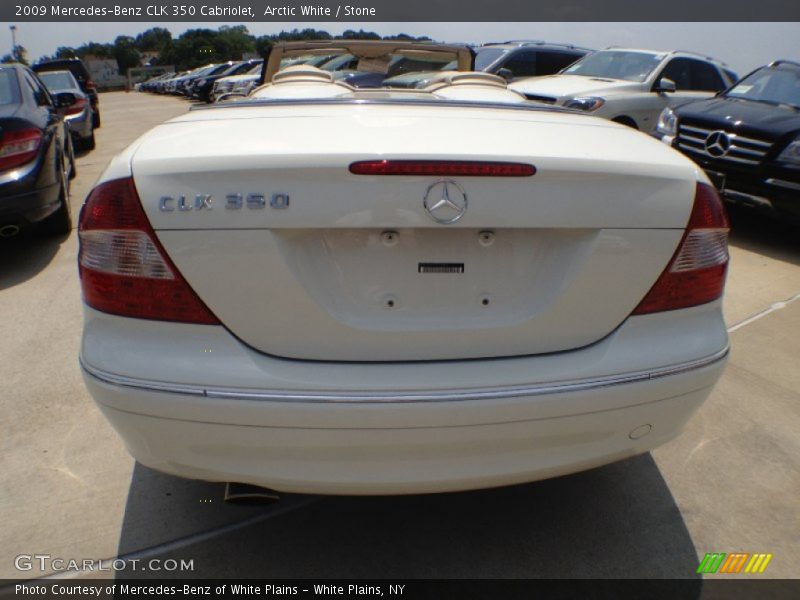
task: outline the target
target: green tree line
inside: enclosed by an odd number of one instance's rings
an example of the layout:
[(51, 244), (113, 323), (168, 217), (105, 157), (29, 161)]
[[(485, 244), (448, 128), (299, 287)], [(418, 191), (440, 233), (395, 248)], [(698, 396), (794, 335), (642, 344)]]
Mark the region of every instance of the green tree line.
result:
[(429, 37), (415, 37), (404, 34), (383, 37), (374, 32), (361, 30), (347, 30), (341, 36), (335, 37), (325, 31), (310, 28), (285, 31), (275, 34), (256, 37), (243, 25), (222, 26), (215, 30), (205, 28), (189, 29), (175, 39), (168, 29), (157, 27), (151, 28), (135, 36), (119, 36), (111, 43), (88, 42), (78, 47), (59, 47), (52, 56), (44, 56), (41, 60), (64, 58), (83, 58), (89, 55), (116, 60), (120, 74), (125, 74), (129, 68), (140, 66), (148, 53), (158, 54), (147, 63), (152, 66), (173, 65), (180, 70), (190, 69), (209, 63), (241, 59), (244, 54), (256, 53), (263, 56), (274, 43), (281, 41), (356, 39), (428, 41)]

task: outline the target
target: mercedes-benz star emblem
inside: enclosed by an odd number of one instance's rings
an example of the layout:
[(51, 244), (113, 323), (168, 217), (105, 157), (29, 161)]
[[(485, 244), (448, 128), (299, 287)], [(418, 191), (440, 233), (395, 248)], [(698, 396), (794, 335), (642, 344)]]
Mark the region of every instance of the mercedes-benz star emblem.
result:
[(423, 203), (426, 211), (433, 220), (441, 224), (452, 224), (459, 220), (465, 213), (467, 209), (467, 197), (462, 187), (454, 181), (449, 179), (442, 179), (430, 185), (425, 194)]
[(731, 147), (731, 140), (729, 136), (726, 132), (717, 130), (710, 133), (706, 138), (704, 144), (707, 153), (714, 157), (721, 157), (726, 155), (729, 151)]

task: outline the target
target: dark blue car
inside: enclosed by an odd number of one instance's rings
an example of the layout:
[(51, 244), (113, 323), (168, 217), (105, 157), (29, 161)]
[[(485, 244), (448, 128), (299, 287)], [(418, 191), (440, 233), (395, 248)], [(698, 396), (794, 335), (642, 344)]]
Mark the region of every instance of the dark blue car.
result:
[(17, 234), (23, 227), (40, 222), (52, 233), (69, 233), (72, 225), (69, 203), (69, 181), (75, 174), (74, 156), (69, 134), (62, 116), (77, 98), (71, 93), (51, 95), (33, 71), (20, 64), (5, 64), (0, 67), (0, 237), (10, 237)]

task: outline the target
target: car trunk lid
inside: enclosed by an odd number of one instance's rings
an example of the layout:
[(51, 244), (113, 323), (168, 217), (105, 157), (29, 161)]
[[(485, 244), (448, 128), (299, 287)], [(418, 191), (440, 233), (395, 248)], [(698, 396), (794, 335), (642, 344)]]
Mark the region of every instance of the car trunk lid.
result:
[[(198, 113), (163, 126), (146, 138), (133, 157), (133, 176), (147, 216), (171, 259), (206, 304), (234, 334), (260, 352), (300, 359), (361, 361), (440, 360), (519, 355), (561, 351), (592, 344), (612, 331), (628, 316), (666, 266), (680, 240), (692, 204), (695, 174), (692, 164), (648, 137), (609, 123), (577, 115), (500, 109), (370, 105), (226, 108)], [(534, 165), (537, 174), (527, 177), (357, 175), (348, 170), (354, 162), (378, 159), (444, 161), (510, 162)], [(426, 209), (448, 195), (466, 208), (458, 220), (445, 225)]]

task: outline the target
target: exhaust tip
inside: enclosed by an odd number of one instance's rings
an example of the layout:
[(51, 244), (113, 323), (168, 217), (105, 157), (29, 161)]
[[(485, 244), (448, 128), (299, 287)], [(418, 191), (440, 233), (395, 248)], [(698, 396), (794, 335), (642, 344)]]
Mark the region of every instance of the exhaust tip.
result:
[(0, 227), (0, 237), (8, 238), (14, 236), (18, 234), (20, 230), (20, 226), (13, 224), (8, 224)]
[(224, 497), (224, 501), (228, 503), (253, 506), (274, 504), (280, 500), (279, 494), (273, 490), (255, 485), (242, 483), (228, 482), (226, 485)]

